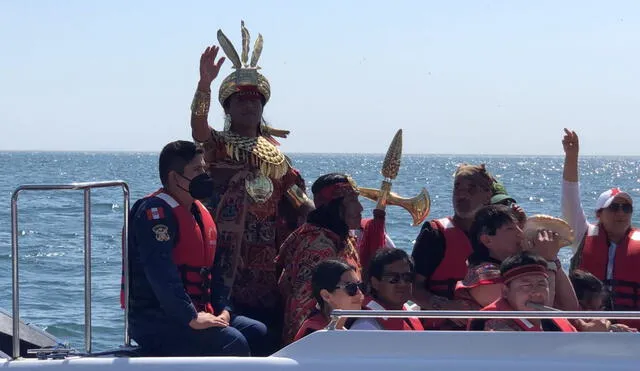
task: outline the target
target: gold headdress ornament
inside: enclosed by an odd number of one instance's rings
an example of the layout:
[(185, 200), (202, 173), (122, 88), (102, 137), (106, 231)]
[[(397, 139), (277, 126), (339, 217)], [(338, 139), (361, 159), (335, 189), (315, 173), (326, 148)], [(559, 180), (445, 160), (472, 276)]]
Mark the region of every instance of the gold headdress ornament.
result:
[(232, 64), (235, 70), (222, 81), (219, 91), (219, 103), (224, 106), (225, 101), (234, 93), (245, 91), (255, 91), (261, 94), (264, 98), (265, 103), (268, 102), (271, 94), (269, 82), (262, 74), (258, 73), (259, 66), (257, 64), (261, 54), (263, 46), (263, 36), (259, 34), (255, 42), (253, 51), (250, 63), (247, 65), (249, 53), (250, 35), (244, 25), (244, 21), (241, 21), (242, 47), (242, 53), (240, 57), (233, 45), (220, 29), (217, 32), (217, 38), (221, 47)]
[[(273, 137), (286, 138), (290, 131), (273, 128), (265, 124), (264, 119), (260, 125), (260, 135), (256, 137), (244, 137), (226, 129), (216, 134), (224, 142), (227, 154), (236, 161), (251, 163), (253, 167), (257, 168), (262, 176), (278, 179), (285, 175), (289, 169), (289, 163), (286, 158), (277, 147), (278, 143)], [(269, 82), (263, 75), (257, 72), (260, 68), (257, 64), (263, 49), (263, 40), (262, 35), (258, 35), (254, 45), (253, 52), (249, 62), (250, 35), (244, 24), (241, 20), (242, 48), (240, 56), (231, 42), (221, 30), (217, 30), (217, 38), (221, 47), (235, 70), (222, 81), (219, 91), (219, 102), (223, 106), (229, 97), (235, 93), (244, 92), (259, 94), (264, 98), (264, 104), (268, 101), (271, 95)], [(256, 191), (256, 189), (267, 184), (265, 179), (261, 178), (252, 183), (253, 191), (258, 199), (267, 198), (268, 192)]]
[[(223, 106), (228, 98), (233, 94), (240, 92), (255, 92), (260, 94), (264, 99), (265, 104), (269, 101), (271, 93), (269, 81), (257, 70), (261, 68), (257, 64), (262, 52), (263, 46), (263, 38), (260, 33), (255, 41), (250, 63), (246, 65), (249, 60), (250, 36), (249, 32), (246, 28), (243, 21), (241, 21), (242, 47), (241, 58), (232, 43), (221, 30), (218, 30), (217, 37), (221, 47), (228, 58), (232, 63), (232, 67), (237, 70), (228, 75), (222, 82), (219, 91), (219, 102)], [(270, 142), (275, 145), (280, 145), (273, 137), (286, 138), (290, 131), (270, 127), (263, 122), (260, 127), (262, 135)]]

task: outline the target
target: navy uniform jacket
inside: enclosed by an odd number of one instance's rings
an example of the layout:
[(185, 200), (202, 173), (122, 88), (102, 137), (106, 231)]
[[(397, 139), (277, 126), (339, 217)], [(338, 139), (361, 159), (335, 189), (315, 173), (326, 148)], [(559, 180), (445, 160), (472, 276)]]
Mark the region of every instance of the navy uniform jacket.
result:
[[(184, 287), (179, 271), (172, 259), (172, 251), (179, 238), (178, 224), (171, 211), (171, 207), (159, 198), (151, 197), (138, 200), (133, 206), (130, 212), (129, 239), (130, 294), (129, 311), (131, 334), (133, 338), (156, 334), (160, 331), (170, 330), (176, 326), (188, 326), (189, 322), (197, 317), (196, 310)], [(218, 314), (224, 309), (232, 311), (227, 302), (227, 290), (220, 274), (221, 270), (217, 265), (220, 260), (216, 254), (215, 265), (212, 261), (212, 305)], [(199, 215), (196, 215), (196, 220), (200, 221)], [(163, 232), (159, 236), (158, 231)]]

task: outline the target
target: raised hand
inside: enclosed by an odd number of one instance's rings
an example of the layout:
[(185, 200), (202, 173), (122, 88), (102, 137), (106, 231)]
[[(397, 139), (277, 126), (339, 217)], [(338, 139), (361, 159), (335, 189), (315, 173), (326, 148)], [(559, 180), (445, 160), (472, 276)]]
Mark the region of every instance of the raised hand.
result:
[(564, 151), (566, 155), (573, 155), (577, 156), (579, 151), (579, 140), (578, 136), (575, 131), (572, 131), (566, 128), (564, 128), (565, 134), (562, 141)]
[(214, 45), (215, 46), (207, 47), (206, 49), (202, 54), (200, 60), (200, 79), (199, 86), (210, 88), (211, 82), (217, 77), (219, 72), (222, 65), (225, 60), (225, 57), (220, 57), (216, 63), (216, 59), (218, 52), (220, 48)]
[(563, 247), (558, 234), (552, 231), (548, 230), (539, 230), (537, 233), (536, 238), (529, 242), (529, 244), (531, 251), (539, 255), (548, 261), (554, 261), (557, 257), (559, 250)]

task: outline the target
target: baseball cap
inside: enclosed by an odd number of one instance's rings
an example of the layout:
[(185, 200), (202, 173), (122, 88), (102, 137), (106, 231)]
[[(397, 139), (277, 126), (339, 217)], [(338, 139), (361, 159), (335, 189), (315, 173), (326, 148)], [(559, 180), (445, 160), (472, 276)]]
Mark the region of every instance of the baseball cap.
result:
[(492, 185), (492, 197), (490, 201), (491, 204), (497, 204), (502, 203), (508, 200), (516, 204), (516, 200), (508, 194), (504, 185), (497, 181), (494, 181)]
[(633, 201), (631, 197), (628, 193), (622, 191), (618, 188), (612, 188), (602, 193), (599, 197), (596, 203), (596, 211), (605, 208), (609, 207), (613, 200), (617, 197), (623, 198), (633, 205)]

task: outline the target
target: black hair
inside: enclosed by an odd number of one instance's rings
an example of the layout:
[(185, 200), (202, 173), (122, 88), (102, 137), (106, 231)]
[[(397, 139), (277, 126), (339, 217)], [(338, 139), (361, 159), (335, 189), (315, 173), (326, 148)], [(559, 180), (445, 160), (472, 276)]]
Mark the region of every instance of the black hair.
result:
[(374, 277), (381, 280), (385, 267), (398, 261), (405, 261), (409, 264), (410, 272), (415, 273), (413, 259), (404, 250), (396, 248), (382, 248), (376, 252), (376, 253), (369, 263), (368, 269), (366, 271), (366, 285), (369, 292), (372, 296), (376, 297), (376, 293), (371, 284), (371, 278)]
[[(311, 223), (330, 230), (335, 233), (343, 239), (347, 237), (349, 232), (349, 228), (341, 215), (342, 209), (342, 202), (343, 198), (337, 198), (324, 205), (319, 206), (308, 214), (307, 218), (307, 222)], [(311, 189), (313, 194), (316, 195), (324, 188), (331, 185), (339, 183), (346, 183), (350, 181), (345, 174), (339, 173), (331, 173), (320, 176), (313, 184)]]
[(196, 155), (204, 153), (202, 149), (197, 147), (193, 142), (187, 141), (179, 140), (166, 144), (159, 155), (159, 174), (161, 182), (164, 187), (168, 187), (168, 176), (171, 170), (183, 175), (185, 166), (196, 157)]
[(604, 286), (602, 281), (595, 276), (589, 272), (578, 269), (576, 269), (570, 272), (569, 278), (573, 286), (577, 296), (578, 300), (585, 300), (592, 296), (604, 292)]
[(528, 265), (540, 265), (547, 268), (547, 261), (539, 255), (528, 251), (524, 251), (509, 257), (504, 260), (500, 266), (500, 272), (503, 277), (508, 271), (509, 271), (515, 268)]
[(372, 277), (381, 278), (385, 267), (397, 261), (405, 261), (409, 264), (411, 272), (414, 272), (414, 264), (411, 258), (404, 250), (396, 248), (383, 248), (378, 250), (370, 262), (367, 270), (369, 279)]
[(321, 311), (324, 313), (325, 309), (325, 303), (320, 293), (323, 289), (333, 293), (340, 281), (342, 274), (349, 271), (355, 271), (354, 267), (340, 260), (332, 259), (319, 262), (314, 268), (311, 281), (312, 291), (313, 296), (319, 305)]
[(489, 250), (480, 240), (481, 235), (489, 235), (494, 236), (499, 228), (509, 223), (517, 223), (518, 222), (511, 208), (504, 205), (497, 204), (495, 205), (488, 205), (483, 207), (476, 213), (472, 224), (470, 228), (469, 235), (471, 246), (473, 251), (468, 260), (470, 265), (476, 265), (485, 262), (496, 260), (491, 258)]
[[(547, 268), (547, 261), (538, 255), (527, 251), (508, 257), (500, 264), (500, 272), (503, 277), (507, 272), (515, 268), (528, 265), (536, 264)], [(487, 319), (479, 319), (470, 319), (469, 326), (469, 331), (482, 331), (484, 330)]]

